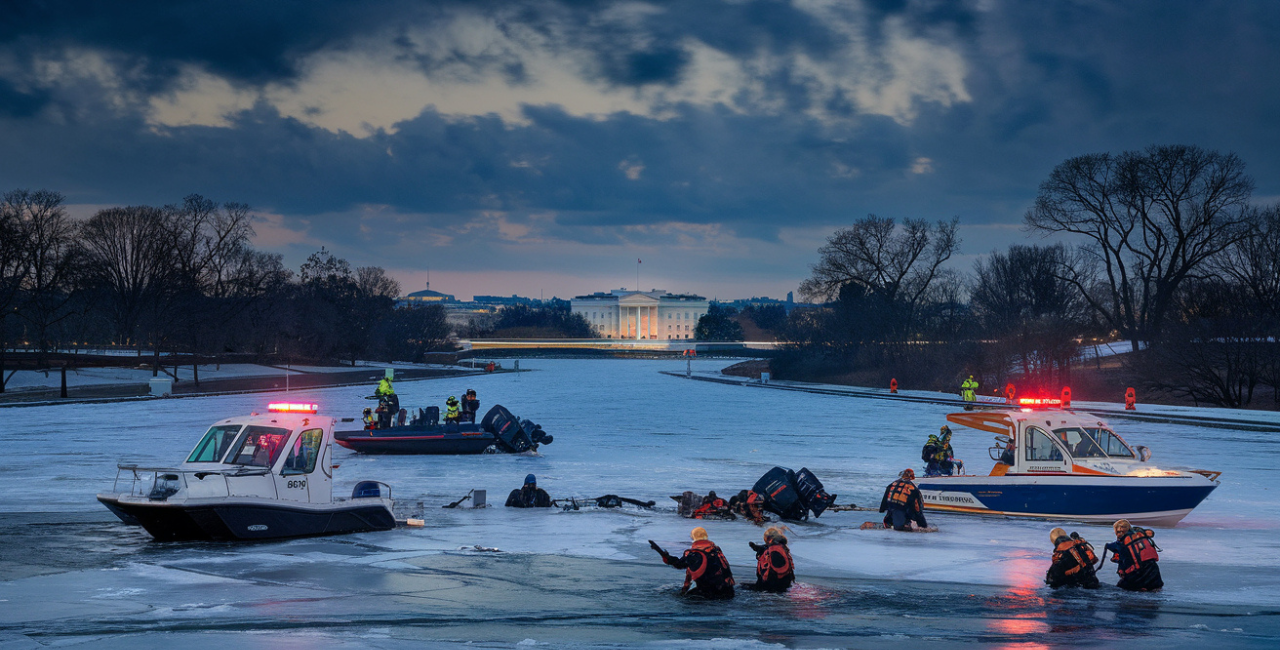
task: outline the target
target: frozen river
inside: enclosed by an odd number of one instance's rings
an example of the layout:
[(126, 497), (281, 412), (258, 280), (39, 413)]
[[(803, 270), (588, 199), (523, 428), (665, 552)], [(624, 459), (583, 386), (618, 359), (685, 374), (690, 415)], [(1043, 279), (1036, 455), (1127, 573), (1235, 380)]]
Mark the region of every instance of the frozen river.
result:
[[(152, 543), (141, 529), (122, 526), (93, 497), (110, 489), (116, 462), (179, 463), (212, 420), (262, 409), (273, 394), (0, 410), (0, 644), (1, 649), (84, 643), (94, 647), (173, 648), (184, 644), (282, 648), (519, 647), (891, 647), (1278, 647), (1280, 641), (1280, 441), (1273, 434), (1122, 421), (1113, 423), (1130, 442), (1153, 448), (1155, 463), (1223, 470), (1222, 485), (1177, 528), (1157, 531), (1166, 590), (1157, 594), (1128, 594), (1107, 586), (1097, 592), (1053, 593), (1042, 585), (1052, 523), (929, 515), (942, 532), (918, 536), (856, 529), (871, 513), (843, 512), (792, 527), (791, 544), (801, 585), (785, 596), (745, 594), (728, 604), (690, 603), (674, 596), (682, 573), (662, 566), (645, 541), (652, 538), (673, 550), (686, 544), (691, 523), (675, 516), (668, 494), (714, 489), (727, 498), (775, 465), (810, 468), (842, 502), (877, 506), (882, 489), (904, 467), (917, 465), (920, 445), (943, 421), (947, 407), (743, 388), (665, 376), (659, 370), (684, 370), (684, 362), (625, 360), (521, 360), (528, 373), (402, 383), (398, 388), (404, 407), (442, 405), (445, 396), (475, 387), (485, 408), (497, 402), (541, 424), (556, 440), (538, 456), (372, 457), (337, 449), (336, 493), (348, 493), (355, 481), (370, 477), (393, 485), (398, 517), (425, 515), (427, 527), (327, 538), (250, 544)], [(529, 472), (555, 497), (613, 494), (659, 501), (655, 511), (549, 511), (440, 509), (476, 487), (499, 505)], [(724, 549), (740, 582), (752, 579), (758, 527), (746, 522), (706, 522), (712, 538)], [(331, 416), (357, 416), (370, 389), (336, 388), (289, 396), (315, 401)], [(987, 472), (990, 435), (959, 429), (954, 443), (971, 472)], [(1069, 525), (1100, 547), (1112, 538), (1108, 527)], [(502, 553), (461, 551), (472, 544), (500, 548)], [(709, 371), (727, 363), (705, 359), (694, 366)], [(1116, 582), (1107, 568), (1103, 585)]]

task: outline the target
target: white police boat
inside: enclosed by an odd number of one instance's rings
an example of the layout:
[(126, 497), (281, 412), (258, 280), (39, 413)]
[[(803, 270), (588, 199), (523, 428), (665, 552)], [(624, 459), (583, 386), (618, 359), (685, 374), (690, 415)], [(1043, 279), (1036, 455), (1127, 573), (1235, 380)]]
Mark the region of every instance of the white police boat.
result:
[(926, 510), (955, 513), (1008, 516), (1110, 523), (1122, 518), (1147, 526), (1175, 526), (1216, 488), (1221, 472), (1195, 469), (1183, 470), (1157, 467), (1149, 462), (1151, 452), (1144, 447), (1131, 447), (1111, 426), (1090, 414), (1062, 409), (1058, 399), (1022, 398), (1017, 409), (949, 414), (948, 422), (994, 434), (996, 443), (988, 452), (996, 463), (989, 475), (927, 476), (917, 481)]
[(333, 468), (330, 449), (333, 441), (334, 418), (316, 415), (316, 404), (277, 403), (269, 405), (268, 413), (225, 419), (211, 426), (183, 464), (170, 468), (119, 464), (113, 492), (96, 495), (97, 499), (127, 524), (143, 526), (156, 540), (251, 540), (387, 530), (395, 526), (389, 485), (374, 481), (359, 481), (350, 499), (332, 498)]

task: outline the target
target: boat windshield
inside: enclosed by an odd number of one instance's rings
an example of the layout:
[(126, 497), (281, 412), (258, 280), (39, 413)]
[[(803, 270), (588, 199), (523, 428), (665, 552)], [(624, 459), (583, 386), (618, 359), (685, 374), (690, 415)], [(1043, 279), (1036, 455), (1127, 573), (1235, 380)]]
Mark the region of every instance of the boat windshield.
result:
[(1082, 429), (1074, 427), (1054, 429), (1055, 435), (1065, 444), (1074, 458), (1103, 458), (1107, 456), (1092, 436)]
[(241, 441), (235, 452), (230, 456), (227, 462), (232, 464), (262, 467), (271, 467), (275, 462), (283, 448), (290, 431), (284, 428), (267, 427), (250, 425), (245, 428), (245, 432), (241, 436)]
[(192, 452), (186, 462), (218, 462), (222, 460), (242, 426), (237, 424), (235, 425), (220, 425), (211, 427)]
[(1107, 429), (1099, 428), (1085, 428), (1088, 433), (1102, 448), (1108, 456), (1119, 458), (1135, 458), (1134, 453), (1120, 437)]

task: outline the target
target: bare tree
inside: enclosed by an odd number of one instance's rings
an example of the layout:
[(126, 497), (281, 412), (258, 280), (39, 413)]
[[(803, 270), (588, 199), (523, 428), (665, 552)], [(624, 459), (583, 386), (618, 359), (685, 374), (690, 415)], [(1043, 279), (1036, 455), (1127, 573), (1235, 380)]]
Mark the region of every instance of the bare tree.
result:
[(808, 299), (829, 300), (837, 297), (849, 286), (858, 287), (861, 293), (891, 306), (898, 312), (898, 334), (906, 334), (913, 325), (920, 306), (944, 271), (942, 266), (958, 248), (960, 241), (957, 234), (958, 218), (929, 225), (925, 220), (907, 219), (899, 228), (893, 219), (870, 215), (847, 228), (836, 231), (819, 251), (820, 261), (812, 267), (812, 275), (800, 285), (800, 294)]
[(384, 269), (380, 267), (360, 267), (356, 269), (355, 280), (357, 290), (364, 298), (384, 298), (395, 300), (400, 296), (401, 286), (397, 281), (387, 275)]
[(0, 202), (0, 393), (4, 392), (6, 381), (5, 356), (8, 345), (5, 322), (15, 308), (18, 301), (23, 283), (28, 274), (27, 237), (21, 205), (12, 203), (8, 194)]
[(1203, 272), (1207, 261), (1248, 235), (1249, 198), (1254, 187), (1239, 157), (1189, 146), (1153, 146), (1141, 152), (1131, 151), (1119, 155), (1091, 154), (1070, 159), (1058, 165), (1040, 187), (1036, 203), (1024, 218), (1029, 227), (1042, 232), (1078, 235), (1089, 240), (1074, 264), (1064, 266), (1062, 277), (1072, 284), (1110, 326), (1138, 345), (1157, 338), (1182, 282)]
[(163, 294), (171, 290), (170, 283), (175, 274), (174, 259), (169, 215), (162, 209), (146, 206), (101, 209), (82, 225), (79, 235), (88, 257), (89, 272), (95, 284), (101, 287), (108, 297), (118, 343), (122, 345), (139, 345), (138, 328), (143, 314), (151, 309), (151, 302), (164, 299)]
[(50, 349), (50, 329), (71, 314), (66, 308), (69, 301), (77, 251), (74, 225), (69, 219), (62, 205), (64, 198), (60, 193), (44, 190), (15, 190), (4, 195), (4, 202), (17, 217), (25, 234), (25, 258), (23, 264), (27, 271), (21, 287), (23, 297), (17, 314), (34, 329), (41, 363), (45, 362), (45, 355)]

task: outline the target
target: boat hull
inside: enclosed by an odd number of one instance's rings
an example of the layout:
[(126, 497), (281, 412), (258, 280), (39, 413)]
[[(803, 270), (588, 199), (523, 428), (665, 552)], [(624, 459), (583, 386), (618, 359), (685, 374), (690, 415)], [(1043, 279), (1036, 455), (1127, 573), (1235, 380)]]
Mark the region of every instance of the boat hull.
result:
[(1197, 506), (1217, 487), (1216, 483), (1200, 477), (1150, 477), (1058, 475), (1008, 475), (997, 477), (933, 477), (917, 481), (927, 511), (1111, 523), (1118, 519), (1128, 519), (1135, 524), (1153, 526), (1174, 526)]
[(335, 432), (335, 442), (353, 451), (369, 454), (403, 454), (456, 455), (479, 454), (496, 445), (497, 439), (493, 434), (483, 431), (470, 431), (466, 430), (448, 431), (442, 428), (414, 427), (398, 427), (391, 429), (341, 431)]
[(286, 503), (275, 500), (246, 498), (242, 499), (190, 500), (174, 503), (124, 495), (100, 494), (98, 500), (127, 524), (141, 526), (156, 539), (162, 541), (219, 540), (256, 540), (327, 535), (386, 530), (396, 527), (389, 499), (377, 498), (355, 499), (332, 504)]

